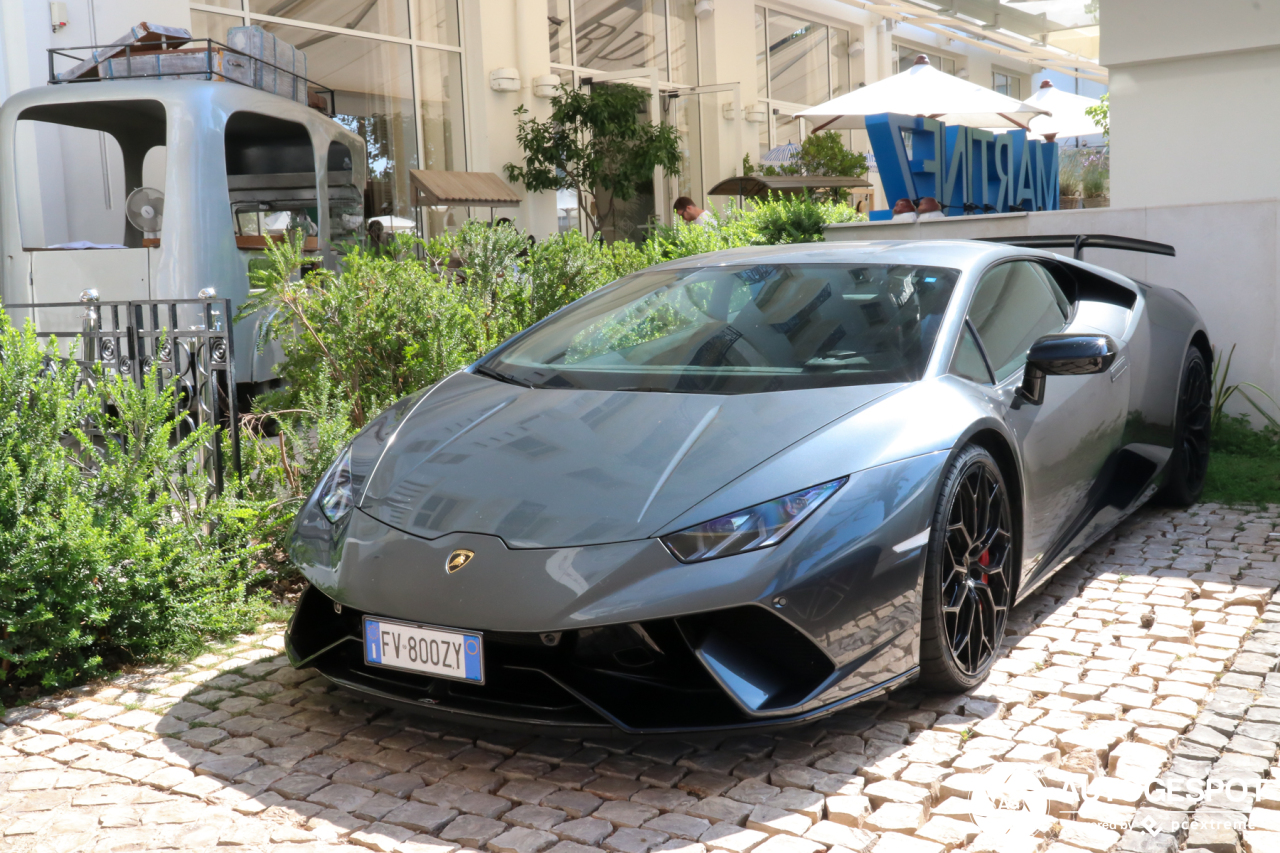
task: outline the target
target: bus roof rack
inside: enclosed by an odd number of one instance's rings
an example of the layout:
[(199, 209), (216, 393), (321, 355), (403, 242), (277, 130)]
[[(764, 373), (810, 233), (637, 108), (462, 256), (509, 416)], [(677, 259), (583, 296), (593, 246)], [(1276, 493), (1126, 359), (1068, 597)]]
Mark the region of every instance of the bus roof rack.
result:
[(1075, 260), (1081, 260), (1083, 250), (1086, 246), (1163, 255), (1172, 257), (1177, 255), (1174, 246), (1157, 242), (1121, 236), (1101, 234), (1080, 234), (1078, 235), (1050, 235), (977, 238), (983, 241), (1001, 243), (1029, 248), (1051, 249), (1058, 248), (1073, 248)]

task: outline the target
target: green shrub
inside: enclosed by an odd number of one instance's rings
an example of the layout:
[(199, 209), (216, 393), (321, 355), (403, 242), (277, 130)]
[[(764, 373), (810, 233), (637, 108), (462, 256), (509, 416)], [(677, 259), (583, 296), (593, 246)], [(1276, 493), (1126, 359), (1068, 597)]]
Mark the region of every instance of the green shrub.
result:
[[(298, 277), (304, 259), (300, 242), (280, 242), (266, 248), (266, 262), (251, 273), (255, 293), (244, 304), (240, 317), (259, 310), (274, 320), (263, 328), (266, 335), (280, 340), (285, 359), (275, 368), (286, 386), (259, 399), (259, 412), (279, 413), (283, 421), (314, 416), (316, 405), (303, 399), (323, 382), (349, 403), (350, 426), (358, 428), (392, 401), (435, 382), (481, 357), (507, 338), (600, 286), (663, 259), (653, 247), (639, 248), (625, 242), (607, 246), (573, 231), (530, 244), (524, 232), (471, 220), (455, 232), (426, 243), (402, 236), (387, 252), (375, 253), (354, 249), (345, 257), (341, 271), (318, 270)], [(294, 424), (299, 434), (307, 431), (300, 421)]]
[(652, 239), (639, 251), (652, 258), (651, 263), (720, 250), (747, 246), (818, 242), (824, 240), (824, 226), (834, 223), (866, 220), (865, 216), (848, 205), (828, 200), (815, 200), (806, 195), (789, 195), (771, 194), (770, 199), (753, 201), (751, 208), (738, 209), (730, 202), (712, 225), (697, 226), (678, 221), (673, 225), (655, 228)]
[(1214, 425), (1211, 435), (1211, 451), (1258, 458), (1267, 457), (1280, 458), (1280, 430), (1269, 424), (1264, 424), (1261, 429), (1255, 429), (1247, 415), (1230, 416), (1224, 413)]
[(757, 204), (754, 219), (758, 242), (766, 245), (817, 242), (823, 241), (823, 230), (826, 224), (836, 221), (853, 221), (857, 214), (844, 218), (844, 211), (852, 211), (846, 206), (830, 202), (818, 203), (806, 195), (790, 198), (772, 197), (768, 200)]
[[(0, 666), (6, 694), (22, 687), (58, 688), (98, 674), (119, 663), (189, 654), (201, 648), (207, 638), (230, 636), (251, 626), (263, 607), (262, 597), (247, 591), (256, 578), (257, 546), (251, 542), (259, 507), (232, 497), (208, 497), (204, 476), (195, 466), (200, 447), (209, 437), (209, 426), (180, 437), (175, 432), (173, 391), (159, 392), (150, 380), (141, 388), (119, 377), (99, 377), (93, 388), (79, 384), (76, 369), (57, 357), (56, 344), (41, 345), (30, 326), (18, 331), (0, 314)], [(108, 437), (91, 440), (89, 426)]]
[(304, 260), (300, 241), (282, 241), (268, 247), (265, 266), (251, 273), (251, 284), (258, 289), (243, 306), (241, 317), (262, 307), (273, 322), (262, 327), (265, 335), (279, 339), (285, 358), (275, 369), (287, 387), (262, 399), (261, 407), (268, 410), (298, 409), (302, 393), (324, 378), (349, 399), (351, 423), (358, 428), (385, 405), (469, 362), (468, 318), (459, 316), (457, 300), (441, 285), (439, 277), (422, 264), (399, 259), (407, 245), (402, 238), (391, 255), (352, 249), (345, 257), (341, 274), (322, 269), (299, 278), (297, 273)]
[(296, 405), (288, 410), (249, 414), (242, 419), (242, 468), (245, 473), (239, 484), (248, 498), (256, 502), (262, 511), (254, 536), (268, 547), (262, 558), (280, 576), (289, 577), (295, 574), (286, 552), (288, 535), (294, 515), (313, 490), (336, 456), (357, 431), (351, 424), (351, 402), (325, 371), (298, 391)]

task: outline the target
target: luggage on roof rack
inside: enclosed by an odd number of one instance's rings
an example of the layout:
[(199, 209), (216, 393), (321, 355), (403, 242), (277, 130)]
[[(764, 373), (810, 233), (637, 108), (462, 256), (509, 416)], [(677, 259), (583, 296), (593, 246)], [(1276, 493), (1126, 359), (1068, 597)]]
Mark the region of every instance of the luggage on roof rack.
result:
[(89, 49), (92, 53), (69, 70), (55, 75), (53, 68), (53, 51), (50, 51), (50, 83), (77, 80), (98, 79), (100, 72), (100, 66), (110, 58), (135, 48), (141, 48), (145, 51), (156, 49), (176, 49), (191, 41), (192, 33), (186, 29), (142, 22), (108, 45), (88, 48), (71, 48), (75, 50)]
[[(232, 82), (275, 94), (333, 114), (333, 93), (307, 79), (307, 54), (255, 25), (228, 29), (227, 45), (210, 39), (194, 39), (187, 29), (160, 26), (143, 22), (109, 45), (49, 49), (49, 80), (50, 84), (133, 79), (171, 80), (178, 79), (198, 79)], [(77, 63), (68, 70), (58, 72), (54, 65), (59, 58)]]

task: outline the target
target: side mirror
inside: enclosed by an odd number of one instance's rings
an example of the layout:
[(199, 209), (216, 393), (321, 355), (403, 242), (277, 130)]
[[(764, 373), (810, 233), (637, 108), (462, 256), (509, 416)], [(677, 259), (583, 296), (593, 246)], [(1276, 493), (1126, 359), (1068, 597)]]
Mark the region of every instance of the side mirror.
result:
[(1028, 353), (1022, 386), (1018, 389), (1017, 396), (1033, 405), (1041, 405), (1044, 399), (1046, 376), (1051, 375), (1089, 375), (1103, 372), (1110, 368), (1118, 352), (1118, 345), (1110, 336), (1103, 334), (1051, 334), (1038, 339), (1031, 347)]

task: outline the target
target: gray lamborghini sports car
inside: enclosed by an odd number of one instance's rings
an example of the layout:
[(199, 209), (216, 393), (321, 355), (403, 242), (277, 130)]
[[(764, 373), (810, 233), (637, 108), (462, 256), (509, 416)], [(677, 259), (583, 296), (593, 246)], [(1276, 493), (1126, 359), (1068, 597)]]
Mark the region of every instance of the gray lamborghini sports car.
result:
[(289, 626), (290, 660), (373, 700), (462, 722), (657, 732), (781, 725), (809, 720), (914, 680), (932, 689), (961, 690), (982, 680), (993, 662), (1010, 607), (1151, 496), (1187, 504), (1201, 491), (1208, 451), (1210, 343), (1197, 310), (1180, 294), (1025, 245), (1096, 245), (1173, 253), (1170, 248), (1116, 237), (1025, 239), (1022, 245), (969, 241), (840, 243), (739, 249), (674, 261), (636, 273), (590, 294), (508, 341), (474, 365), (396, 403), (353, 439), (296, 518), (291, 553), (311, 582)]

